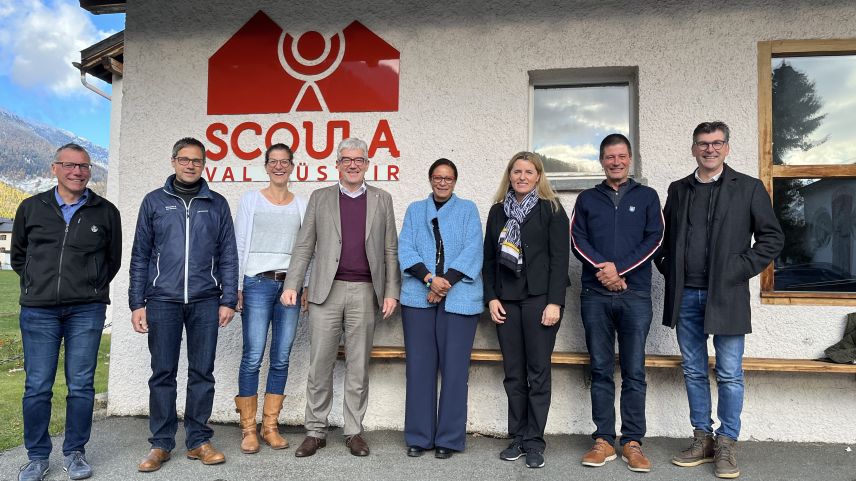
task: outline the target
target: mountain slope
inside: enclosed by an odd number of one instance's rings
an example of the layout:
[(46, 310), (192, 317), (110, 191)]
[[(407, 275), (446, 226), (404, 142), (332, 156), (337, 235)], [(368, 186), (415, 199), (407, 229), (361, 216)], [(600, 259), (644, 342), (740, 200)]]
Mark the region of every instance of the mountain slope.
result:
[(89, 152), (93, 163), (92, 177), (93, 183), (106, 180), (108, 156), (107, 150), (67, 131), (25, 119), (0, 108), (0, 181), (25, 192), (34, 193), (45, 189), (54, 183), (50, 170), (55, 151), (59, 146), (72, 142), (79, 144)]

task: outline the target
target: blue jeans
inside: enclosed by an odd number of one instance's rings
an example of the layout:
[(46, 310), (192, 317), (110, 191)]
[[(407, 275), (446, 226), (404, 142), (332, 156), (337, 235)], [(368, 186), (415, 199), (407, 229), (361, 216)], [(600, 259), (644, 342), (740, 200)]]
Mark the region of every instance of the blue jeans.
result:
[(105, 319), (106, 303), (89, 303), (48, 307), (32, 307), (22, 306), (19, 319), (24, 353), (24, 367), (26, 376), (23, 400), (24, 442), (30, 460), (49, 458), (52, 448), (48, 427), (50, 422), (52, 391), (57, 368), (61, 343), (65, 344), (65, 360), (64, 367), (68, 393), (66, 400), (66, 422), (63, 449), (64, 455), (77, 451), (85, 452), (85, 445), (90, 438), (94, 400), (94, 375), (96, 368), (98, 351)]
[(176, 382), (183, 330), (187, 335), (187, 352), (188, 366), (184, 422), (186, 434), (186, 448), (193, 449), (207, 442), (214, 435), (207, 423), (212, 411), (215, 381), (213, 373), (219, 325), (218, 321), (219, 299), (209, 299), (186, 304), (149, 300), (146, 307), (148, 327), (148, 345), (151, 355), (152, 374), (149, 383), (150, 428), (152, 435), (148, 440), (152, 447), (170, 451), (175, 447), (175, 434), (177, 430), (176, 397)]
[[(699, 429), (709, 433), (713, 432), (713, 427), (708, 361), (708, 335), (704, 331), (705, 308), (707, 300), (707, 290), (703, 290), (685, 287), (683, 292), (678, 322), (676, 327), (677, 337), (683, 360), (682, 364), (690, 411), (690, 420), (694, 429)], [(741, 424), (740, 417), (742, 411), (744, 392), (744, 381), (742, 365), (745, 335), (713, 335), (716, 360), (715, 368), (718, 396), (717, 413), (720, 425), (715, 434), (736, 440), (739, 436)]]
[(245, 276), (243, 286), (243, 310), (242, 314), (243, 350), (238, 376), (239, 396), (252, 396), (258, 393), (259, 372), (267, 340), (268, 329), (271, 328), (270, 364), (267, 378), (266, 393), (282, 395), (284, 392), (288, 374), (289, 358), (297, 327), (300, 311), (300, 305), (286, 307), (279, 301), (284, 282), (257, 276), (251, 277)]
[(610, 296), (588, 288), (583, 288), (581, 294), (581, 313), (591, 365), (591, 392), (592, 416), (596, 429), (592, 435), (592, 439), (603, 438), (612, 445), (615, 440), (615, 342), (617, 334), (622, 382), (620, 403), (621, 419), (621, 446), (631, 441), (641, 442), (646, 432), (645, 402), (646, 398), (645, 346), (652, 318), (652, 307), (650, 294), (627, 290)]

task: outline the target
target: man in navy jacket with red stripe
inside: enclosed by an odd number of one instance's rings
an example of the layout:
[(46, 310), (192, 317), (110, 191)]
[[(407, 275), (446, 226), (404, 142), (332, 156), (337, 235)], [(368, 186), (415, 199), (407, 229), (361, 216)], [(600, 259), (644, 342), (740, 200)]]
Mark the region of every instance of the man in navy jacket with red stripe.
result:
[(618, 338), (622, 379), (621, 394), (621, 435), (622, 457), (631, 471), (650, 472), (651, 464), (641, 451), (641, 442), (646, 430), (645, 413), (645, 346), (652, 317), (651, 290), (651, 260), (663, 240), (664, 224), (657, 192), (629, 178), (632, 157), (630, 141), (622, 134), (611, 134), (601, 142), (600, 159), (606, 178), (602, 183), (581, 193), (576, 202), (571, 225), (573, 252), (582, 261), (581, 312), (591, 364), (591, 389), (592, 415), (596, 428), (592, 436), (596, 444), (582, 458), (582, 465), (597, 467), (616, 458), (614, 363), (616, 333)]

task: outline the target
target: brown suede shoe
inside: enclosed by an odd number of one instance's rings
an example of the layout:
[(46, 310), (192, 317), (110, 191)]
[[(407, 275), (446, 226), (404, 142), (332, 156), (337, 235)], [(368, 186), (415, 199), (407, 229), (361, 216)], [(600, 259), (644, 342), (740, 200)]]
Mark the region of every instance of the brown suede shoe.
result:
[(207, 442), (194, 449), (187, 451), (186, 455), (188, 459), (199, 460), (206, 465), (213, 465), (225, 462), (225, 455), (214, 447), (210, 442)]
[(148, 454), (141, 460), (138, 466), (138, 471), (143, 472), (152, 472), (160, 469), (163, 463), (167, 462), (171, 457), (170, 452), (157, 448), (152, 448)]
[(367, 444), (360, 434), (347, 437), (346, 444), (350, 449), (351, 454), (355, 456), (368, 456), (370, 451)]
[(614, 447), (605, 440), (601, 438), (597, 438), (593, 446), (582, 458), (581, 465), (592, 467), (599, 467), (604, 465), (608, 461), (614, 460), (617, 456)]
[(624, 444), (622, 451), (622, 458), (627, 464), (628, 469), (635, 472), (650, 472), (652, 464), (648, 458), (643, 453), (640, 444), (635, 441), (631, 441)]
[(295, 452), (295, 457), (306, 457), (314, 455), (317, 451), (317, 450), (326, 446), (326, 439), (310, 436), (306, 436), (301, 444)]

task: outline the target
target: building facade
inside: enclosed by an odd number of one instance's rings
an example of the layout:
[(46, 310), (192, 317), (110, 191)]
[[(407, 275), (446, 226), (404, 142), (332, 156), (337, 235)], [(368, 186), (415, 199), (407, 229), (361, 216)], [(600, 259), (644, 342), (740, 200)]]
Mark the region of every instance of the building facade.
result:
[[(753, 0), (741, 2), (654, 1), (492, 2), (306, 2), (195, 0), (177, 2), (160, 0), (127, 3), (123, 76), (114, 83), (109, 196), (123, 213), (125, 245), (131, 246), (140, 200), (170, 175), (170, 148), (179, 137), (195, 136), (210, 148), (206, 176), (236, 209), (241, 193), (263, 186), (262, 151), (270, 140), (295, 144), (296, 192), (306, 195), (332, 181), (335, 145), (346, 133), (369, 141), (373, 166), (368, 179), (393, 195), (399, 228), (408, 204), (430, 193), (426, 168), (439, 157), (451, 158), (460, 168), (456, 194), (476, 201), (484, 221), (506, 162), (515, 152), (539, 148), (539, 132), (550, 128), (550, 118), (538, 118), (540, 87), (626, 86), (625, 122), (617, 124), (607, 119), (593, 128), (603, 136), (620, 124), (635, 146), (635, 175), (657, 190), (664, 202), (668, 183), (691, 173), (696, 164), (690, 153), (692, 128), (703, 120), (723, 120), (732, 127), (730, 166), (749, 175), (759, 176), (758, 41), (853, 37), (856, 9), (849, 1), (810, 2)], [(856, 379), (853, 375), (747, 372), (742, 438), (790, 441), (856, 442)], [(747, 339), (746, 356), (814, 359), (841, 337), (848, 306), (762, 304), (759, 278), (751, 279), (753, 332)], [(132, 331), (127, 303), (128, 275), (119, 274), (113, 284), (109, 413), (117, 415), (147, 415), (149, 356), (145, 337)], [(648, 435), (684, 437), (691, 433), (683, 378), (679, 369), (648, 369)], [(547, 427), (549, 433), (591, 433), (587, 370), (578, 366), (554, 366), (552, 408)], [(471, 365), (468, 430), (502, 435), (506, 429), (506, 402), (499, 363), (475, 362)], [(372, 429), (402, 429), (404, 418), (404, 362), (394, 360), (373, 361), (366, 426)], [(234, 405), (241, 348), (240, 317), (220, 332), (215, 373), (217, 384), (213, 421), (237, 422)], [(309, 334), (303, 319), (292, 354), (283, 419), (292, 425), (303, 422)], [(579, 264), (573, 259), (565, 311), (555, 350), (586, 352), (579, 312)], [(646, 351), (655, 354), (678, 354), (674, 332), (661, 325), (663, 279), (654, 272), (654, 317)], [(578, 190), (600, 180), (572, 170), (555, 178), (566, 210), (571, 211)], [(375, 345), (403, 346), (400, 315), (378, 323)], [(475, 348), (497, 349), (496, 333), (487, 316), (482, 317)], [(338, 365), (332, 422), (341, 424), (342, 366)]]

